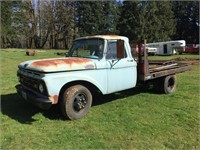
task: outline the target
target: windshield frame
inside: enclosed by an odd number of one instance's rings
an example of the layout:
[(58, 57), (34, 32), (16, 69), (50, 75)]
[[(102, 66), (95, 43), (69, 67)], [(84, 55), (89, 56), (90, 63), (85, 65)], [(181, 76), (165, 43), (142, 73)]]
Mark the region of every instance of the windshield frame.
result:
[(103, 57), (105, 46), (105, 40), (101, 38), (88, 38), (86, 39), (80, 39), (74, 40), (72, 45), (67, 56), (68, 57), (79, 57), (93, 59), (102, 59)]

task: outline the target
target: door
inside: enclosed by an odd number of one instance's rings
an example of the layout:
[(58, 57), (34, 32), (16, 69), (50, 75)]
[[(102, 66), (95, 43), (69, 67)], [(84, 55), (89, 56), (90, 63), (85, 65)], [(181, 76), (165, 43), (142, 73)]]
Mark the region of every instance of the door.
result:
[(112, 41), (108, 41), (107, 46), (106, 60), (107, 62), (107, 73), (108, 85), (107, 90), (108, 88), (108, 93), (112, 93), (114, 92), (123, 90), (131, 88), (135, 86), (136, 84), (137, 75), (136, 68), (136, 63), (133, 59), (132, 57), (128, 56), (126, 52), (129, 47), (127, 45), (123, 46), (125, 47), (125, 51), (124, 58), (118, 59), (117, 56), (117, 40), (110, 40)]
[(167, 44), (164, 44), (163, 46), (164, 54), (167, 54)]

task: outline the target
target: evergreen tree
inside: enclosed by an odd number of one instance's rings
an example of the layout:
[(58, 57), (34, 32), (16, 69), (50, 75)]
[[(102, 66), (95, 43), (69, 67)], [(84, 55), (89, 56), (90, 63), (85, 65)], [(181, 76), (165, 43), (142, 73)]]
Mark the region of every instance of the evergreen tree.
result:
[(146, 20), (148, 21), (147, 24), (146, 28), (147, 38), (150, 42), (154, 42), (165, 41), (172, 39), (170, 37), (174, 34), (175, 28), (175, 24), (174, 15), (172, 9), (172, 7), (169, 1), (149, 1), (146, 8)]
[(128, 1), (124, 1), (123, 4), (121, 11), (121, 16), (119, 26), (122, 35), (126, 35), (127, 36), (132, 40), (136, 41), (144, 39), (147, 39), (147, 42), (152, 42), (165, 41), (170, 39), (170, 37), (174, 32), (175, 27), (175, 23), (171, 5), (168, 1), (161, 2), (157, 1), (136, 1), (132, 2)]
[(21, 1), (2, 1), (1, 4), (1, 47), (5, 48), (8, 47), (21, 47), (20, 39), (21, 39), (23, 32), (23, 21), (24, 23), (23, 13), (21, 9)]
[(99, 33), (106, 34), (117, 34), (120, 32), (117, 29), (117, 25), (119, 17), (119, 7), (117, 2), (113, 1), (106, 1), (108, 2), (103, 2), (102, 5), (103, 8), (101, 9), (105, 12), (103, 12), (103, 16), (102, 17), (104, 18), (100, 24), (101, 29), (100, 30), (101, 32)]
[(172, 3), (173, 9), (175, 16), (177, 24), (176, 25), (176, 34), (172, 37), (175, 39), (181, 39), (186, 40), (186, 43), (199, 43), (199, 4), (200, 2), (198, 1), (174, 1), (170, 3)]
[(95, 1), (96, 2), (88, 1), (79, 1), (81, 2), (77, 2), (77, 26), (79, 30), (79, 36), (91, 35), (98, 34), (117, 34), (118, 32), (116, 28), (116, 27), (118, 20), (118, 14), (119, 14), (118, 10), (118, 6), (116, 1), (99, 1), (101, 2)]
[[(130, 40), (134, 40), (138, 39), (138, 32), (137, 30), (140, 22), (139, 22), (138, 18), (142, 18), (139, 16), (141, 15), (142, 17), (141, 12), (139, 12), (138, 6), (139, 2), (135, 1), (132, 2), (126, 1), (125, 0), (120, 8), (120, 17), (118, 25), (118, 29), (120, 30), (120, 34), (125, 36), (129, 37)], [(141, 31), (140, 32), (141, 34)]]

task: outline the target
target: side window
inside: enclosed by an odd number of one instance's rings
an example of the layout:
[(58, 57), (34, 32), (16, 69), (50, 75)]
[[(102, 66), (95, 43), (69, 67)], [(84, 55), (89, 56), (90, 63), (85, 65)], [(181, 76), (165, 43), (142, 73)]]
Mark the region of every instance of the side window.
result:
[(117, 57), (117, 42), (115, 41), (109, 41), (107, 47), (107, 52), (106, 59), (116, 59)]
[[(107, 50), (106, 60), (107, 59), (117, 59), (117, 40), (112, 40), (114, 41), (108, 41)], [(125, 54), (124, 57), (127, 57), (126, 52), (125, 50)]]

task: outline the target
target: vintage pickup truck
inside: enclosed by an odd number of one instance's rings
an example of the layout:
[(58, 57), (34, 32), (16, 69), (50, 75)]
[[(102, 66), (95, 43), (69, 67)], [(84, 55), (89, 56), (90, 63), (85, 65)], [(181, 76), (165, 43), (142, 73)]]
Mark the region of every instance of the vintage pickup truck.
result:
[(145, 41), (142, 43), (138, 43), (139, 51), (138, 58), (133, 57), (129, 43), (129, 39), (123, 36), (109, 35), (98, 35), (96, 36), (91, 36), (79, 38), (74, 40), (73, 44), (66, 57), (35, 60), (27, 61), (19, 64), (17, 74), (20, 83), (16, 87), (18, 93), (26, 100), (32, 102), (41, 108), (46, 109), (50, 108), (53, 104), (59, 104), (62, 112), (65, 117), (71, 120), (80, 118), (86, 115), (91, 107), (93, 98), (96, 93), (100, 93), (104, 95), (128, 89), (135, 87), (139, 84), (144, 84), (151, 81), (155, 87), (161, 92), (168, 94), (174, 92), (176, 88), (176, 78), (175, 74), (181, 72), (191, 69), (190, 65), (174, 62), (176, 61), (169, 61), (165, 62), (161, 61), (149, 61), (147, 58), (147, 54), (145, 46)]

